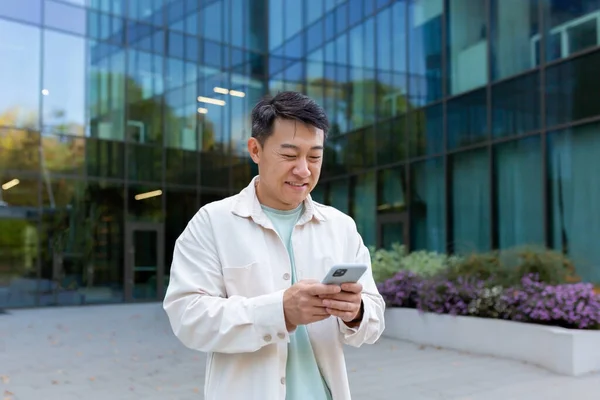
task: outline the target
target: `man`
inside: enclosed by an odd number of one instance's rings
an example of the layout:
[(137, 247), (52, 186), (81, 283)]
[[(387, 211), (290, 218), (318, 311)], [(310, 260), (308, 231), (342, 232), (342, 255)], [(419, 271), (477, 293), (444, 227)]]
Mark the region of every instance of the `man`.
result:
[[(174, 333), (187, 347), (208, 353), (204, 397), (208, 400), (292, 400), (351, 399), (342, 344), (354, 346), (376, 342), (384, 328), (384, 302), (374, 283), (370, 266), (370, 256), (351, 218), (335, 209), (314, 202), (309, 194), (319, 180), (328, 122), (325, 111), (313, 101), (300, 93), (284, 92), (274, 97), (261, 100), (252, 111), (252, 137), (247, 141), (251, 159), (258, 165), (259, 173), (240, 194), (203, 206), (193, 218), (176, 242), (169, 284), (163, 304)], [(363, 263), (370, 267), (359, 283), (327, 286), (320, 282), (330, 268), (337, 263)]]

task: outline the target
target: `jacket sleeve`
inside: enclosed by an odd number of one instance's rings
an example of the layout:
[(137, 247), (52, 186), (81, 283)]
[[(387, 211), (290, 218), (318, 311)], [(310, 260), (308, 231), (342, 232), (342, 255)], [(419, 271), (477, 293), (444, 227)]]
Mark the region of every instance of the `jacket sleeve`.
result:
[(360, 235), (356, 229), (354, 222), (350, 231), (349, 246), (351, 250), (355, 248), (355, 259), (353, 262), (367, 265), (368, 269), (359, 282), (363, 285), (362, 299), (364, 310), (361, 322), (356, 328), (352, 328), (346, 325), (342, 319), (338, 318), (338, 323), (341, 335), (341, 339), (344, 344), (355, 347), (359, 347), (365, 344), (374, 344), (382, 334), (385, 328), (385, 321), (384, 317), (385, 307), (385, 302), (378, 290), (373, 278), (370, 253), (368, 249), (364, 244)]
[(226, 290), (209, 215), (205, 209), (201, 209), (192, 219), (176, 242), (170, 274), (170, 280), (163, 303), (164, 308), (175, 336), (187, 347), (196, 350), (206, 352), (237, 353), (257, 351), (264, 346), (281, 341), (289, 342), (289, 335), (286, 328), (283, 307), (283, 291), (250, 298), (235, 296), (227, 297)]

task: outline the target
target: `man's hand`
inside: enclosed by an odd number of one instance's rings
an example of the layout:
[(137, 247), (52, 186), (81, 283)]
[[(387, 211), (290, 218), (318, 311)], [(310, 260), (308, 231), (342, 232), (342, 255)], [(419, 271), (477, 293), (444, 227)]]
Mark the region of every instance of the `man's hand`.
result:
[(295, 284), (286, 290), (283, 297), (284, 313), (286, 324), (288, 331), (292, 331), (299, 325), (304, 325), (326, 319), (331, 315), (326, 309), (320, 296), (329, 296), (339, 294), (341, 291), (340, 287), (335, 285), (326, 285), (314, 280), (304, 280)]
[(323, 304), (330, 315), (337, 316), (345, 322), (349, 322), (363, 317), (360, 315), (362, 299), (361, 293), (362, 291), (362, 285), (359, 283), (345, 283), (341, 285), (341, 292), (333, 295), (328, 294), (320, 296), (323, 298)]

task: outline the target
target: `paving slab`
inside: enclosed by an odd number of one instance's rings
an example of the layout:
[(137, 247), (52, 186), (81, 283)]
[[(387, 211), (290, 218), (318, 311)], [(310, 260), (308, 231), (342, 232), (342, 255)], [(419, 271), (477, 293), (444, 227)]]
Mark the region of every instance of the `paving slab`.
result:
[[(186, 349), (173, 335), (160, 303), (97, 306), (12, 310), (0, 316), (0, 400), (69, 400), (74, 399), (97, 400), (159, 399), (198, 400), (203, 398), (205, 354)], [(519, 362), (461, 353), (382, 338), (377, 344), (357, 349), (346, 347), (348, 370), (353, 398), (357, 400), (401, 399), (418, 400), (543, 400), (561, 399), (596, 400), (600, 397), (600, 373), (576, 378), (560, 376), (537, 367)]]

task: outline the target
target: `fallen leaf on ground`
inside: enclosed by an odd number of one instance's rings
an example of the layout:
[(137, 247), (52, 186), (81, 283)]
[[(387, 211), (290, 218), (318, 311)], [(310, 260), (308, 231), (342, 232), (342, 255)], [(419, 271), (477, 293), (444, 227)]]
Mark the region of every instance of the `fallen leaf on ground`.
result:
[(95, 381), (96, 378), (94, 377), (90, 377), (89, 380), (91, 381)]
[(10, 378), (7, 376), (3, 375), (1, 376), (0, 377), (0, 381), (1, 379), (2, 383), (7, 384), (10, 382)]
[(196, 393), (199, 393), (200, 392), (199, 388), (195, 388), (192, 390)]
[(59, 383), (57, 380), (53, 380), (51, 381), (53, 385), (55, 385)]

